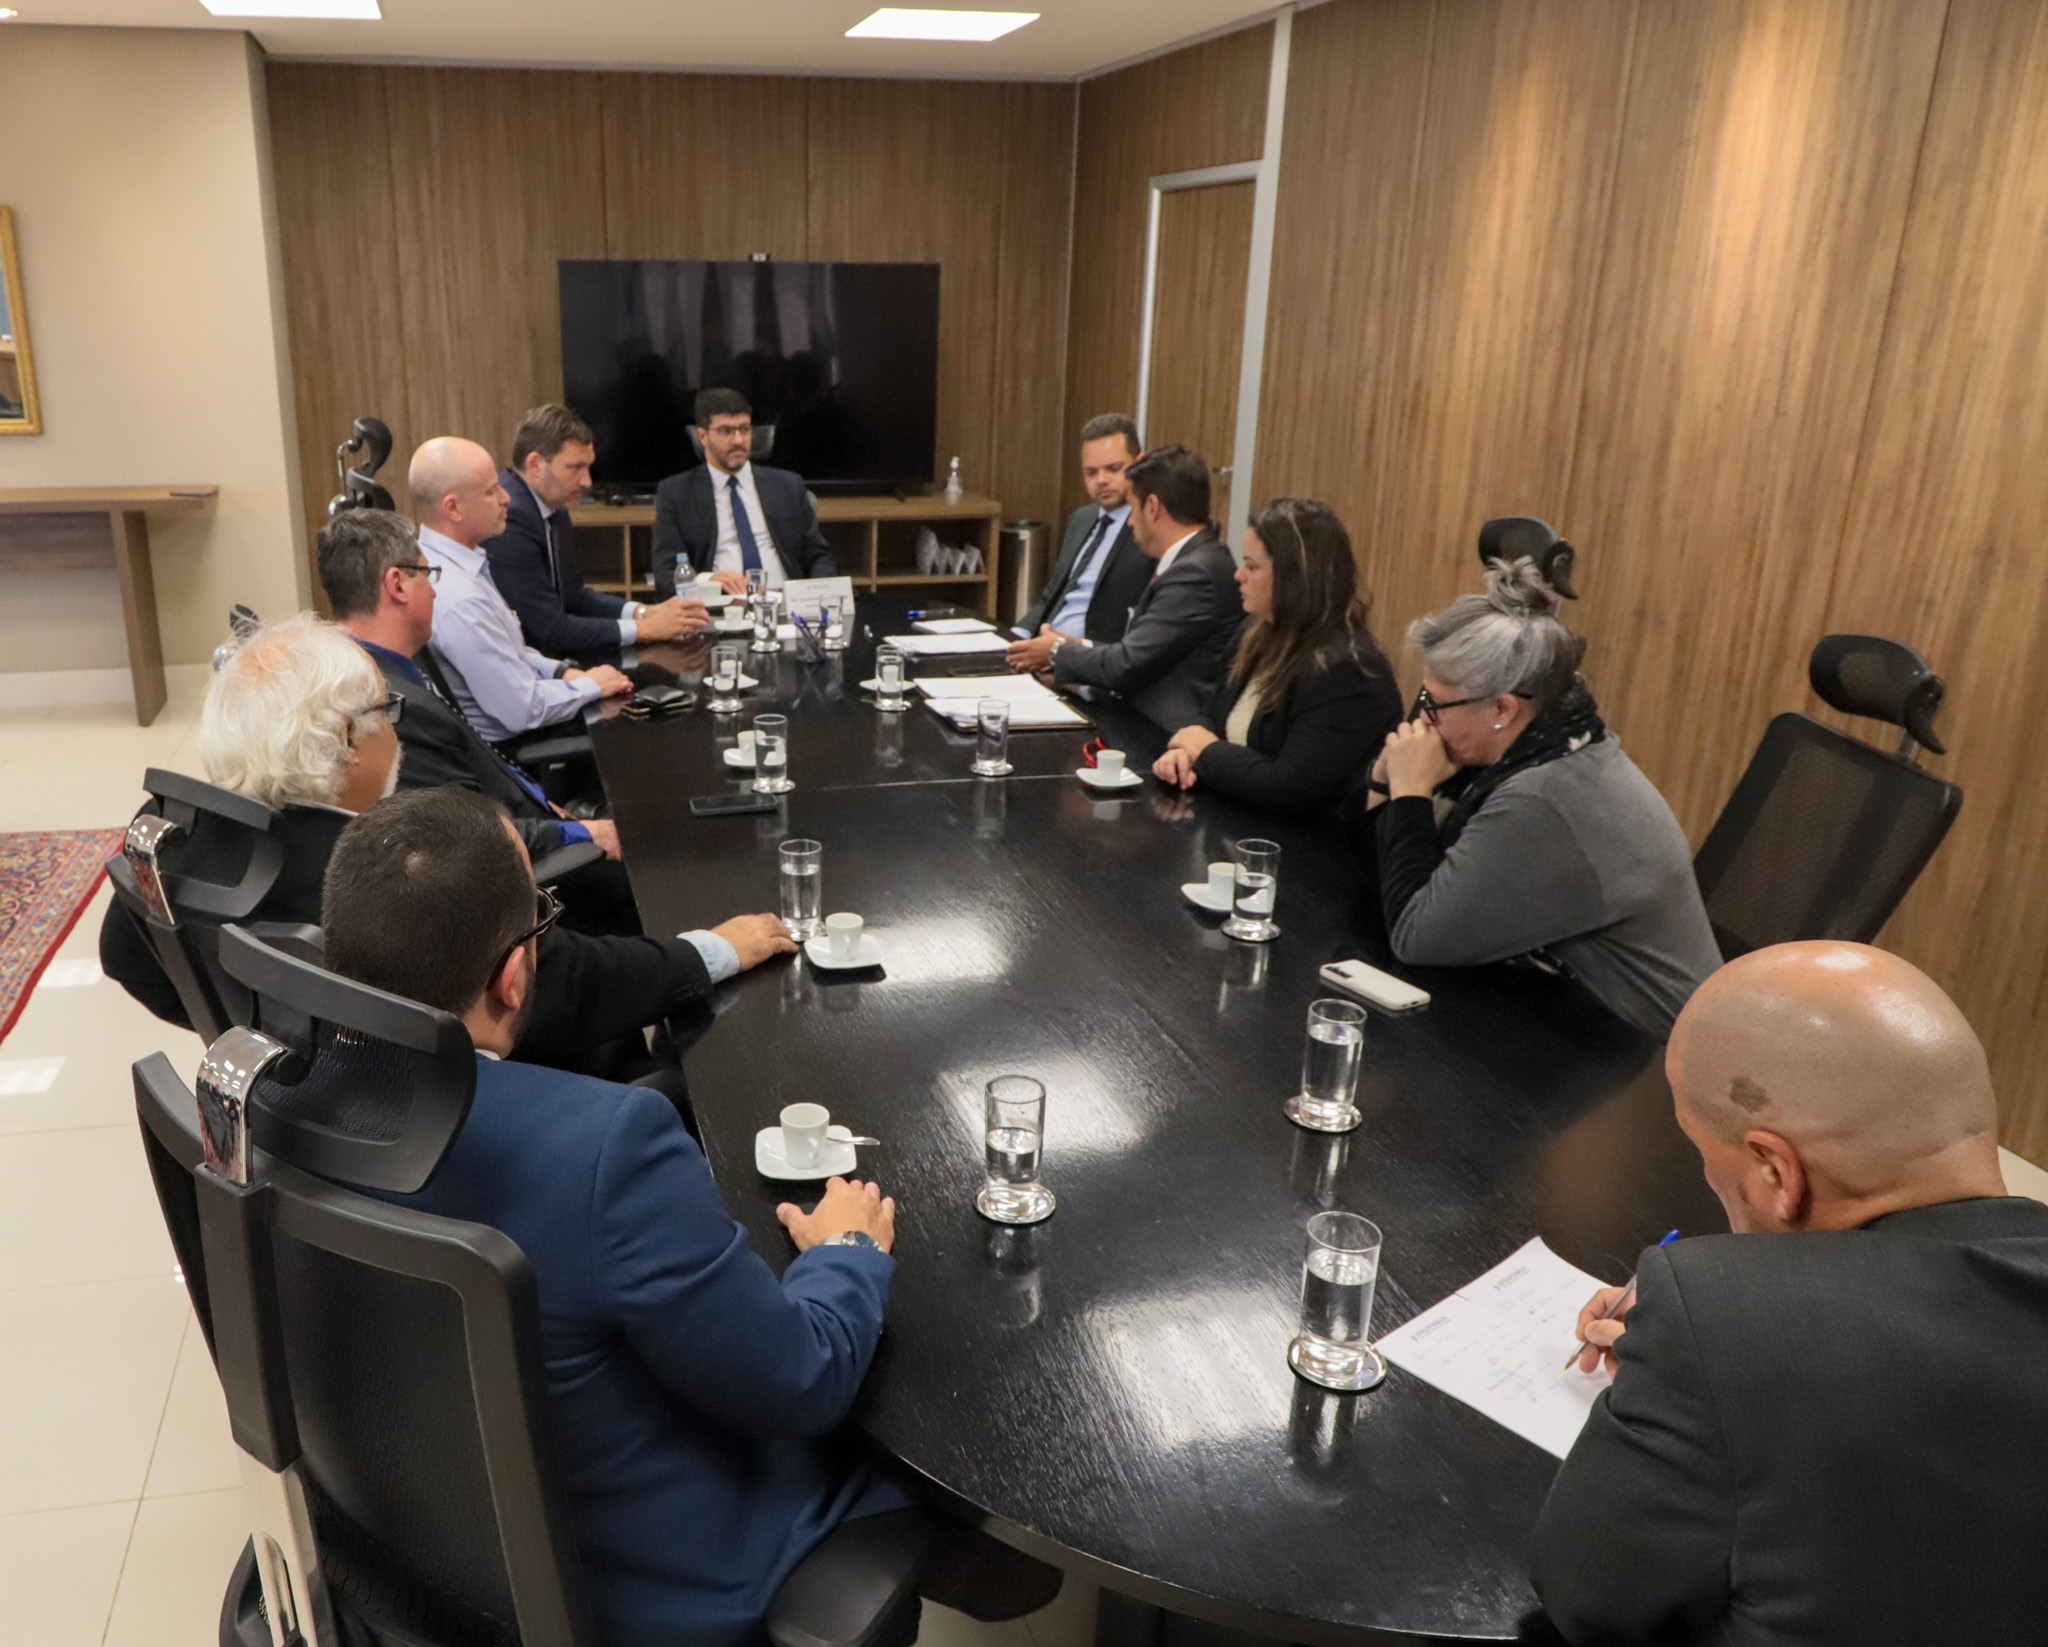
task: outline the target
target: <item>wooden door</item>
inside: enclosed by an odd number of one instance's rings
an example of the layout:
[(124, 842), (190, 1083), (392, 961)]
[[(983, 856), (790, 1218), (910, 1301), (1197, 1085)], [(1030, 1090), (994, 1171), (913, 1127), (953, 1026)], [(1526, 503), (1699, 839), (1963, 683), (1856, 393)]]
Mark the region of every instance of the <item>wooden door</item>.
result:
[(1182, 443), (1207, 456), (1212, 470), (1212, 516), (1218, 523), (1227, 522), (1253, 210), (1254, 183), (1241, 181), (1170, 191), (1161, 196), (1148, 407), (1144, 435), (1149, 448)]

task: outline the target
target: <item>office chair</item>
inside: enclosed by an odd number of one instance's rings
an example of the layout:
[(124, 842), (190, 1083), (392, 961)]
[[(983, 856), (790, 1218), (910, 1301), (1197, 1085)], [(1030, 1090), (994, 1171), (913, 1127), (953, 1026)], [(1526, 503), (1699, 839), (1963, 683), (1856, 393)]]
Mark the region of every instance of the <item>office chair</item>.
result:
[[(470, 1110), (476, 1065), (468, 1034), (453, 1016), (325, 973), (235, 929), (223, 936), (223, 962), (258, 1001), (263, 1030), (232, 1029), (205, 1054), (195, 1099), (160, 1053), (133, 1066), (149, 1171), (229, 1408), (254, 1527), (223, 1600), (221, 1647), (597, 1647), (550, 1449), (534, 1275), (516, 1244), (496, 1229), (395, 1207), (358, 1190), (415, 1191), (430, 1178)], [(917, 1638), (917, 1570), (934, 1535), (930, 1517), (901, 1512), (845, 1524), (785, 1580), (768, 1626), (776, 1647), (903, 1647)]]
[(1560, 538), (1548, 524), (1534, 517), (1500, 517), (1484, 522), (1479, 534), (1478, 553), (1483, 568), (1497, 560), (1510, 563), (1525, 557), (1532, 559), (1542, 580), (1565, 599), (1578, 599), (1572, 580), (1577, 554), (1574, 546)]
[[(350, 437), (336, 448), (336, 459), (340, 491), (328, 504), (328, 515), (332, 517), (350, 509), (364, 508), (395, 511), (393, 496), (384, 486), (371, 478), (389, 457), (394, 441), (387, 425), (377, 418), (366, 416), (355, 419)], [(347, 458), (366, 449), (369, 455), (354, 468), (349, 467)]]
[(261, 623), (259, 616), (247, 604), (235, 603), (229, 609), (229, 634), (211, 655), (211, 671), (217, 673), (239, 646)]
[(1772, 720), (1752, 760), (1695, 858), (1695, 874), (1724, 959), (1779, 942), (1825, 938), (1872, 942), (1949, 831), (1963, 800), (1962, 789), (1918, 767), (1918, 750), (1946, 753), (1932, 722), (1946, 690), (1923, 657), (1905, 644), (1875, 635), (1824, 636), (1811, 654), (1809, 676), (1814, 692), (1835, 709), (1903, 728), (1896, 751), (1888, 753), (1800, 714), (1785, 712)]
[[(753, 436), (750, 452), (750, 461), (765, 461), (773, 451), (776, 428), (774, 423), (757, 423), (753, 424)], [(694, 424), (688, 426), (688, 437), (692, 453), (698, 463), (705, 462), (702, 444)]]

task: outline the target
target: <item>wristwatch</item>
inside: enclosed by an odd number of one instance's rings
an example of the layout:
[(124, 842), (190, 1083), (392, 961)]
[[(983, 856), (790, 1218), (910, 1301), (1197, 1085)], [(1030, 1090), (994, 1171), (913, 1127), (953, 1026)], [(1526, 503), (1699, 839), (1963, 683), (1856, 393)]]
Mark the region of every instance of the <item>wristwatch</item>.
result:
[(841, 1231), (825, 1238), (817, 1244), (823, 1246), (858, 1247), (877, 1251), (881, 1250), (879, 1241), (865, 1231), (849, 1229)]

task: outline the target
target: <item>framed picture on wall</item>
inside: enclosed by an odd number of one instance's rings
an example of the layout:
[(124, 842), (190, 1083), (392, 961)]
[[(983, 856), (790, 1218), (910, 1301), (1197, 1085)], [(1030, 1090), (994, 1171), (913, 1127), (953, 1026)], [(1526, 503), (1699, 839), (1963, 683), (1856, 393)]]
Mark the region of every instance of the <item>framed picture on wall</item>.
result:
[(42, 426), (32, 359), (25, 302), (11, 206), (0, 206), (0, 434), (41, 434)]

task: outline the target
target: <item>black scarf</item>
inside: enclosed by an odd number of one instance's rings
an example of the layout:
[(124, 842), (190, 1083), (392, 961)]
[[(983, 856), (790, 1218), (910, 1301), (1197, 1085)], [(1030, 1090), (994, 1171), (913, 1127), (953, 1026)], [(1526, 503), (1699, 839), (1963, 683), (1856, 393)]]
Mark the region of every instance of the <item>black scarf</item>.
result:
[(1447, 851), (1491, 793), (1509, 777), (1557, 759), (1604, 739), (1607, 731), (1582, 676), (1575, 676), (1569, 688), (1553, 703), (1537, 714), (1498, 760), (1483, 768), (1463, 769), (1445, 782), (1437, 792), (1453, 802), (1438, 828), (1441, 845)]

